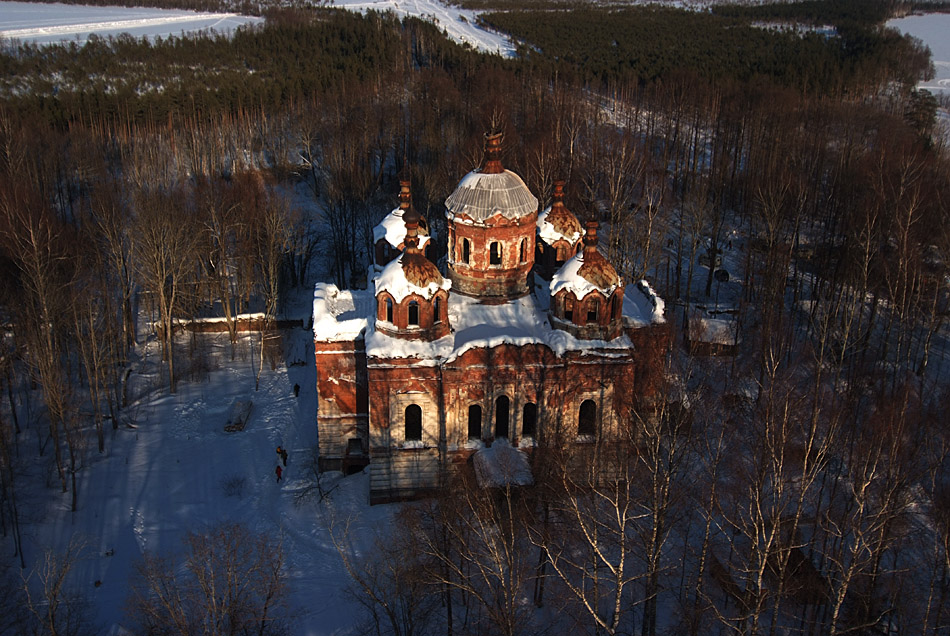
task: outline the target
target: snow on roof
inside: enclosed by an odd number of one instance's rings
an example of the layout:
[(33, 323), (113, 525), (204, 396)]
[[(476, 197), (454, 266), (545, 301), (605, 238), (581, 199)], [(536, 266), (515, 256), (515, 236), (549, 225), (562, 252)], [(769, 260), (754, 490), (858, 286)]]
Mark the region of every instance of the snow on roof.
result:
[[(617, 288), (621, 282), (615, 271), (612, 272), (613, 276), (604, 277), (606, 281), (614, 280), (607, 285), (599, 285), (585, 276), (580, 271), (585, 265), (585, 249), (568, 260), (552, 277), (550, 288), (552, 297), (563, 289), (573, 291), (577, 299), (581, 299), (596, 290), (602, 293), (605, 297), (609, 297)], [(600, 260), (609, 265), (606, 260), (601, 256)]]
[(687, 336), (690, 341), (721, 345), (737, 345), (742, 342), (737, 330), (737, 322), (735, 318), (712, 318), (705, 315), (698, 309), (694, 309), (690, 312)]
[[(551, 205), (539, 214), (537, 224), (539, 237), (548, 245), (552, 245), (559, 240), (566, 240), (574, 246), (583, 235), (583, 230), (578, 220), (562, 205), (556, 207)], [(565, 233), (565, 229), (571, 233)]]
[(499, 438), (494, 441), (490, 447), (481, 449), (474, 453), (473, 460), (477, 481), (481, 487), (500, 487), (508, 485), (525, 486), (533, 484), (533, 476), (526, 455), (521, 451), (512, 447), (507, 439)]
[[(398, 304), (410, 294), (418, 294), (428, 301), (441, 289), (448, 290), (451, 286), (451, 281), (442, 277), (435, 265), (428, 261), (420, 254), (411, 254), (404, 252), (401, 256), (387, 265), (375, 280), (375, 291), (377, 295), (382, 291), (388, 292)], [(409, 265), (410, 263), (423, 266), (414, 268), (414, 272), (421, 269), (421, 276), (417, 277), (412, 282), (407, 275), (407, 271), (403, 264)]]
[[(373, 241), (374, 243), (383, 238), (394, 248), (401, 249), (406, 235), (406, 227), (403, 218), (403, 211), (400, 207), (396, 207), (373, 229)], [(419, 227), (418, 234), (420, 250), (423, 248), (430, 238), (426, 229)]]
[(474, 171), (463, 177), (456, 189), (446, 200), (447, 216), (450, 220), (457, 216), (466, 216), (477, 222), (483, 222), (497, 213), (509, 219), (517, 219), (535, 213), (538, 208), (538, 201), (531, 193), (521, 178), (509, 170), (498, 173), (486, 173)]
[(651, 324), (661, 324), (666, 322), (664, 317), (665, 303), (663, 299), (658, 296), (646, 280), (642, 279), (633, 286), (625, 287), (623, 310), (624, 325), (630, 327), (639, 327)]
[[(500, 304), (483, 304), (478, 299), (458, 294), (450, 294), (448, 309), (452, 333), (430, 342), (401, 339), (376, 331), (373, 322), (369, 324), (365, 336), (367, 356), (371, 358), (413, 358), (417, 364), (430, 366), (450, 362), (471, 349), (495, 347), (504, 344), (516, 345), (541, 344), (546, 346), (559, 357), (568, 352), (595, 352), (599, 355), (625, 355), (633, 345), (626, 334), (610, 341), (596, 340), (579, 340), (569, 333), (552, 327), (547, 315), (548, 288), (541, 281), (535, 293)], [(662, 314), (662, 300), (657, 299), (658, 310), (646, 295), (636, 287), (627, 291), (624, 306), (624, 324), (636, 327), (664, 321)]]
[(313, 327), (314, 339), (322, 341), (348, 341), (357, 339), (365, 330), (373, 311), (373, 297), (366, 294), (358, 294), (351, 291), (340, 291), (336, 285), (324, 283), (318, 283), (315, 288), (313, 304)]

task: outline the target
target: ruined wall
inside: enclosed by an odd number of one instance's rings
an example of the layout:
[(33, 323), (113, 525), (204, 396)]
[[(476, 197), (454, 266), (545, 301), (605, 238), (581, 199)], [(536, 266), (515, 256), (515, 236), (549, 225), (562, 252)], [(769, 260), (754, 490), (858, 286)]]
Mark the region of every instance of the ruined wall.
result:
[(360, 447), (364, 457), (368, 450), (368, 385), (366, 371), (366, 357), (363, 339), (352, 342), (315, 342), (315, 353), (317, 377), (317, 417), (320, 470), (340, 470), (344, 468), (343, 461), (346, 457), (349, 439), (361, 439)]

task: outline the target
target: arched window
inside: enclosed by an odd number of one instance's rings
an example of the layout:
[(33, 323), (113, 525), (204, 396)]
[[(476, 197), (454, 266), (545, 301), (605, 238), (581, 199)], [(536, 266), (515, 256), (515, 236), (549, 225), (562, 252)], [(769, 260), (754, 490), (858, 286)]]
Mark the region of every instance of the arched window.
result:
[(481, 428), (482, 410), (480, 406), (475, 403), (468, 408), (468, 439), (481, 439)]
[(435, 297), (433, 305), (433, 323), (441, 323), (441, 298)]
[(496, 401), (495, 426), (495, 438), (509, 438), (509, 421), (510, 401), (507, 396), (500, 396)]
[(386, 314), (386, 321), (393, 323), (393, 304), (392, 299), (387, 297), (385, 300)]
[(501, 251), (501, 247), (500, 243), (496, 242), (492, 242), (490, 245), (490, 265), (501, 265), (502, 261)]
[(573, 295), (569, 293), (564, 296), (564, 319), (571, 322), (573, 321), (574, 299)]
[(408, 307), (408, 324), (411, 326), (419, 326), (419, 306), (417, 301), (414, 300), (409, 302)]
[(556, 247), (555, 264), (556, 267), (559, 267), (563, 265), (567, 258), (567, 250), (563, 244), (561, 244)]
[(615, 292), (613, 295), (612, 302), (611, 315), (612, 319), (619, 319), (621, 316), (621, 298), (619, 294)]
[(578, 421), (578, 436), (596, 436), (596, 405), (594, 401), (588, 399), (583, 402), (580, 407)]
[(522, 239), (520, 243), (519, 250), (519, 259), (520, 263), (526, 263), (526, 247), (527, 243), (526, 239)]
[(411, 403), (405, 410), (405, 435), (404, 437), (406, 441), (422, 441), (422, 411), (420, 406)]
[(462, 256), (461, 261), (467, 264), (470, 262), (470, 256), (471, 248), (469, 239), (463, 237), (462, 246)]
[(522, 427), (522, 436), (527, 437), (535, 437), (537, 433), (537, 405), (532, 402), (528, 402), (523, 406)]
[(599, 299), (593, 298), (588, 302), (587, 309), (587, 323), (589, 324), (598, 322), (597, 320), (599, 309)]

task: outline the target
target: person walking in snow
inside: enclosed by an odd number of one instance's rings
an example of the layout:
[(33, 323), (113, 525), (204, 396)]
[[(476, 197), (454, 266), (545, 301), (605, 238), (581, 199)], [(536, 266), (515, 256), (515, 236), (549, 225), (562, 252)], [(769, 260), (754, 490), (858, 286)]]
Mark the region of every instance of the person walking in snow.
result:
[(288, 465), (287, 464), (287, 460), (288, 454), (286, 450), (281, 446), (276, 447), (276, 452), (282, 460), (284, 466)]
[(282, 478), (282, 469), (280, 465), (278, 465), (275, 472), (276, 474), (276, 482), (280, 482)]

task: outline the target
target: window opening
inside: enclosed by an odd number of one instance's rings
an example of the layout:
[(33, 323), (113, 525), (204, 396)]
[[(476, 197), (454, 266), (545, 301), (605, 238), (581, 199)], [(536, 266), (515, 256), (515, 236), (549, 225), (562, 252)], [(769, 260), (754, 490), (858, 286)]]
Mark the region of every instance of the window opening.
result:
[(579, 412), (578, 425), (578, 436), (596, 436), (596, 405), (594, 401), (588, 399), (581, 404)]
[(409, 302), (408, 309), (408, 324), (412, 326), (419, 326), (419, 309), (418, 302), (413, 300)]
[(556, 248), (555, 262), (555, 266), (559, 267), (563, 265), (566, 259), (566, 248), (562, 245), (558, 245)]
[(566, 295), (564, 298), (564, 316), (565, 320), (569, 321), (573, 321), (574, 298), (570, 295)]
[(502, 261), (501, 252), (501, 245), (497, 242), (492, 242), (490, 246), (490, 265), (501, 265)]
[(468, 408), (468, 439), (481, 439), (481, 427), (482, 411), (480, 406), (473, 404)]
[(520, 263), (526, 263), (526, 239), (522, 239), (520, 243), (519, 252), (519, 259)]
[(386, 308), (386, 321), (393, 323), (393, 304), (392, 299), (386, 298), (385, 302)]
[(522, 436), (527, 437), (535, 437), (537, 433), (537, 405), (532, 402), (528, 402), (523, 406), (522, 427)]
[(433, 308), (433, 323), (441, 323), (441, 298), (436, 297), (434, 301)]
[(422, 441), (422, 411), (420, 406), (412, 404), (405, 408), (405, 441)]
[(471, 250), (470, 243), (469, 239), (464, 238), (462, 244), (462, 261), (467, 264), (470, 262), (470, 254)]
[(599, 301), (596, 299), (591, 299), (588, 304), (587, 319), (588, 324), (596, 322), (599, 309)]
[(507, 396), (500, 396), (496, 401), (495, 426), (495, 438), (509, 438), (509, 421), (510, 401)]

